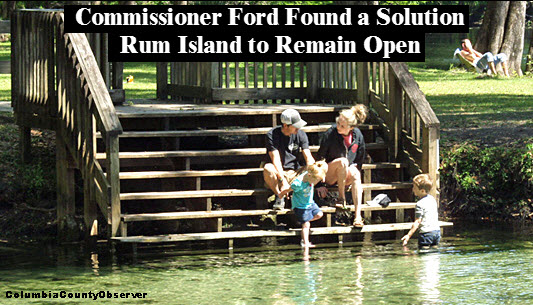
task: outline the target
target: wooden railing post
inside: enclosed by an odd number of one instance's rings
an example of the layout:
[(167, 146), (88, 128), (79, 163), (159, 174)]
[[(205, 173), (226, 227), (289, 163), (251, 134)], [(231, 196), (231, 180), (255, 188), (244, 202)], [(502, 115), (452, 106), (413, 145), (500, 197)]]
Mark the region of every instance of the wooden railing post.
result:
[(439, 129), (431, 126), (431, 127), (423, 127), (422, 140), (423, 151), (422, 158), (422, 169), (424, 173), (427, 173), (433, 182), (434, 187), (432, 189), (430, 193), (432, 195), (438, 199), (438, 192), (437, 187), (439, 184), (438, 168), (439, 166)]
[(156, 64), (156, 68), (157, 90), (157, 98), (160, 100), (167, 100), (168, 98), (168, 63), (166, 62), (159, 62)]
[(307, 62), (307, 93), (307, 101), (312, 103), (316, 103), (320, 102), (319, 98), (320, 76), (320, 62)]
[(118, 135), (107, 135), (106, 140), (106, 155), (107, 179), (111, 187), (111, 196), (110, 200), (111, 212), (111, 226), (110, 237), (116, 237), (119, 230), (121, 209), (120, 204), (120, 185), (119, 174), (120, 170), (119, 159), (119, 140)]
[(399, 81), (390, 68), (389, 70), (389, 96), (390, 122), (391, 136), (389, 144), (390, 145), (389, 158), (391, 162), (396, 162), (400, 151), (401, 139), (401, 130), (402, 102), (402, 97), (403, 93), (401, 85)]
[(72, 158), (71, 158), (67, 149), (67, 145), (64, 140), (60, 127), (58, 127), (56, 135), (56, 170), (57, 192), (57, 201), (58, 241), (63, 242), (76, 241), (78, 238), (77, 226), (74, 218), (75, 214), (74, 168)]
[(358, 99), (357, 102), (369, 106), (369, 90), (370, 86), (369, 71), (368, 62), (357, 62), (357, 95)]

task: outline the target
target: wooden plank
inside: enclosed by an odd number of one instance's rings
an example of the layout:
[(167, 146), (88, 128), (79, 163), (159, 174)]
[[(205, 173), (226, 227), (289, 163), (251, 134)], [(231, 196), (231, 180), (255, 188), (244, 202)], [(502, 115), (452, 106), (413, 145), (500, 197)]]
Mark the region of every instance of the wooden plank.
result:
[[(168, 63), (166, 62), (160, 62), (156, 63), (156, 79), (157, 93), (156, 95), (159, 100), (167, 100), (168, 98), (169, 93), (168, 88)], [(122, 79), (120, 79), (120, 80), (122, 84)], [(173, 71), (171, 72), (175, 74)]]
[[(142, 179), (165, 178), (175, 178), (221, 176), (242, 176), (252, 174), (259, 174), (263, 172), (263, 168), (245, 168), (241, 169), (215, 170), (187, 171), (158, 171), (136, 172), (120, 172), (120, 179)], [(400, 163), (376, 163), (372, 164), (362, 164), (362, 170), (385, 169), (393, 169), (406, 167), (406, 164)]]
[[(320, 102), (319, 92), (320, 84), (320, 62), (307, 62), (306, 65), (307, 70), (306, 77), (307, 75), (307, 80), (306, 95), (307, 101), (314, 103)], [(303, 82), (300, 86), (303, 87)], [(302, 69), (301, 73), (304, 71)]]
[[(236, 238), (279, 237), (300, 236), (300, 229), (292, 230), (268, 230), (246, 231), (238, 231), (218, 232), (179, 234), (162, 235), (152, 236), (141, 236), (119, 237), (111, 239), (122, 242), (137, 243), (151, 243), (174, 242), (200, 240), (210, 240)], [(388, 224), (366, 225), (361, 229), (350, 227), (311, 227), (311, 235), (344, 234), (348, 234), (374, 232), (381, 232), (403, 230), (408, 230), (412, 225), (412, 223), (398, 223), (394, 224)], [(441, 222), (438, 223), (442, 227), (449, 226), (453, 226), (453, 222)]]
[(318, 91), (318, 95), (320, 100), (324, 100), (343, 101), (350, 100), (354, 101), (357, 100), (358, 94), (356, 89), (352, 89), (332, 88), (320, 88)]
[(371, 184), (364, 183), (362, 184), (363, 190), (385, 190), (402, 189), (412, 188), (412, 183), (406, 182), (393, 182), (391, 183), (369, 183)]
[(296, 109), (300, 114), (311, 113), (337, 112), (350, 107), (343, 105), (303, 104), (294, 104), (288, 105), (282, 104), (265, 106), (260, 104), (254, 105), (223, 105), (215, 104), (207, 105), (187, 104), (149, 103), (149, 104), (138, 102), (133, 105), (121, 106), (116, 107), (117, 114), (121, 118), (131, 118), (170, 117), (187, 117), (206, 116), (267, 115), (273, 114), (277, 115), (288, 108)]
[[(261, 155), (266, 154), (266, 148), (245, 148), (241, 149), (230, 149), (208, 150), (203, 150), (163, 151), (141, 152), (120, 152), (118, 156), (122, 159), (154, 158), (190, 157), (199, 157), (222, 156), (234, 156), (257, 155)], [(375, 150), (386, 149), (387, 145), (380, 143), (370, 143), (366, 144), (366, 150)], [(310, 152), (318, 152), (319, 146), (310, 146)], [(105, 153), (98, 153), (96, 157), (98, 159), (105, 159)]]
[[(169, 84), (167, 87), (168, 94), (172, 96), (178, 96), (183, 97), (196, 98), (205, 99), (210, 98), (211, 94), (211, 89), (209, 88), (197, 86), (189, 85), (181, 85)], [(222, 90), (221, 88), (216, 90)]]
[(391, 137), (387, 140), (389, 140), (389, 158), (391, 162), (397, 160), (400, 148), (401, 125), (401, 119), (402, 115), (401, 111), (402, 101), (402, 94), (403, 94), (401, 86), (398, 80), (394, 76), (394, 75), (391, 69), (390, 74), (390, 84), (389, 82), (390, 90), (390, 105), (389, 103), (390, 117), (391, 121), (387, 122), (387, 124), (391, 131)]
[[(130, 131), (124, 132), (118, 137), (123, 138), (135, 138), (158, 137), (185, 137), (208, 136), (217, 136), (240, 135), (262, 135), (267, 133), (273, 127), (260, 127), (256, 128), (244, 128), (200, 130), (173, 130), (151, 131)], [(307, 133), (326, 132), (332, 125), (330, 124), (325, 124), (321, 125), (307, 125), (301, 129)], [(362, 125), (358, 127), (361, 130), (377, 130), (381, 128), (377, 125)], [(97, 138), (101, 138), (101, 134), (97, 133)]]
[(263, 172), (263, 168), (248, 168), (244, 169), (215, 170), (193, 171), (159, 171), (137, 172), (120, 172), (120, 179), (141, 179), (164, 178), (174, 178), (197, 177), (203, 177), (226, 176), (242, 176), (252, 174), (258, 174)]
[(106, 139), (106, 148), (107, 152), (106, 161), (107, 175), (106, 177), (111, 188), (110, 204), (111, 208), (111, 229), (109, 233), (111, 237), (115, 237), (119, 232), (121, 208), (120, 197), (120, 185), (119, 174), (120, 170), (119, 159), (117, 156), (119, 151), (119, 143), (118, 136), (111, 136)]
[(305, 95), (305, 88), (213, 88), (212, 91), (214, 101), (231, 100), (240, 100), (244, 99), (251, 100), (276, 99), (289, 99), (300, 98)]
[[(216, 218), (231, 217), (256, 216), (267, 215), (279, 215), (294, 214), (291, 209), (276, 210), (268, 209), (264, 209), (262, 210), (226, 210), (204, 211), (171, 212), (161, 213), (128, 214), (123, 214), (121, 219), (125, 222), (149, 221), (168, 220), (191, 219)], [(390, 203), (387, 208), (383, 208), (380, 206), (370, 206), (365, 203), (362, 207), (362, 211), (396, 210), (414, 209), (417, 203)], [(336, 212), (336, 208), (330, 207), (321, 207), (321, 210), (325, 213), (331, 214)], [(348, 206), (352, 212), (354, 210), (354, 205)]]
[(244, 196), (252, 196), (267, 193), (271, 191), (264, 189), (255, 189), (251, 190), (235, 189), (225, 189), (223, 190), (211, 190), (189, 191), (156, 192), (122, 193), (124, 194), (120, 194), (120, 200), (135, 200), (158, 199), (168, 199), (191, 198), (198, 198), (221, 197)]
[[(242, 196), (253, 196), (272, 193), (267, 189), (227, 189), (209, 190), (187, 191), (154, 192), (120, 193), (120, 200), (136, 200), (159, 199), (199, 198), (223, 197)], [(406, 189), (412, 187), (412, 183), (404, 182), (393, 182), (391, 183), (376, 183), (362, 184), (363, 190), (383, 190)], [(331, 188), (329, 189), (333, 190), (336, 188)]]

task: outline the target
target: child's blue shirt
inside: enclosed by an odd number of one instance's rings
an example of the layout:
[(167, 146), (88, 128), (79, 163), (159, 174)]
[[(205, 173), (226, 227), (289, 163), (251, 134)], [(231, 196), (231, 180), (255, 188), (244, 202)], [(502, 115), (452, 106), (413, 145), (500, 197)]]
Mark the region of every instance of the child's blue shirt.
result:
[(292, 208), (306, 209), (310, 208), (314, 201), (313, 199), (314, 187), (313, 185), (307, 182), (303, 182), (303, 178), (307, 172), (303, 172), (303, 173), (294, 179), (291, 185), (293, 191), (292, 200)]

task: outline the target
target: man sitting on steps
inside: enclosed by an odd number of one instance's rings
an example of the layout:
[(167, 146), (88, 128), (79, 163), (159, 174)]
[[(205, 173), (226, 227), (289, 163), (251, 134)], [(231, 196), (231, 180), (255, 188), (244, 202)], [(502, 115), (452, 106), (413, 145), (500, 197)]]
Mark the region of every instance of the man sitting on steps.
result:
[(285, 109), (281, 115), (281, 126), (275, 127), (266, 134), (266, 143), (267, 153), (270, 163), (265, 164), (264, 169), (264, 181), (274, 193), (276, 197), (273, 209), (282, 209), (286, 206), (283, 194), (290, 188), (290, 184), (297, 175), (301, 166), (298, 161), (298, 156), (301, 151), (307, 165), (312, 165), (315, 161), (310, 151), (308, 138), (305, 132), (300, 129), (306, 125), (306, 121), (302, 120), (299, 113), (294, 109)]

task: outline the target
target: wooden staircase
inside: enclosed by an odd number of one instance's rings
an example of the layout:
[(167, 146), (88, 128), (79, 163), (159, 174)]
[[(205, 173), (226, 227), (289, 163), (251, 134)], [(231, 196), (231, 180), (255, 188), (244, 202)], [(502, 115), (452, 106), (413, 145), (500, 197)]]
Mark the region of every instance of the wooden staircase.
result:
[(64, 33), (64, 12), (56, 10), (17, 10), (12, 17), (12, 104), (16, 121), (20, 128), (21, 161), (30, 162), (31, 128), (51, 129), (56, 132), (57, 209), (58, 240), (75, 241), (79, 235), (76, 223), (76, 170), (82, 181), (84, 229), (88, 233), (98, 236), (98, 224), (105, 224), (106, 236), (121, 242), (152, 242), (225, 239), (278, 236), (295, 236), (300, 233), (289, 210), (273, 212), (267, 202), (270, 191), (265, 189), (259, 164), (266, 158), (264, 135), (271, 128), (278, 125), (279, 114), (287, 107), (297, 108), (308, 123), (304, 130), (308, 133), (313, 153), (317, 150), (320, 134), (329, 128), (339, 111), (357, 102), (367, 105), (371, 111), (370, 124), (360, 126), (366, 140), (369, 159), (363, 166), (364, 200), (368, 200), (378, 193), (386, 192), (395, 201), (386, 209), (364, 206), (363, 210), (368, 223), (362, 230), (335, 226), (334, 209), (323, 207), (326, 217), (313, 224), (313, 235), (339, 235), (361, 232), (365, 233), (408, 229), (414, 206), (409, 179), (418, 173), (427, 173), (436, 184), (430, 193), (439, 199), (439, 139), (440, 123), (404, 62), (194, 62), (156, 63), (157, 100), (134, 101), (133, 105), (115, 107), (114, 101), (124, 101), (123, 62), (109, 62), (101, 47), (108, 44), (107, 36), (96, 33)]
[[(115, 241), (141, 243), (260, 237), (286, 237), (299, 235), (299, 227), (295, 222), (290, 209), (274, 211), (266, 199), (273, 193), (265, 188), (259, 164), (266, 159), (265, 134), (277, 123), (282, 110), (291, 107), (297, 109), (308, 123), (303, 129), (308, 134), (313, 154), (318, 151), (320, 134), (329, 128), (340, 110), (349, 106), (291, 105), (184, 105), (178, 106), (166, 103), (148, 104), (139, 101), (135, 105), (116, 107), (124, 131), (120, 138), (120, 201), (121, 205), (120, 236), (114, 237)], [(387, 193), (395, 201), (386, 208), (364, 205), (363, 210), (367, 223), (363, 229), (335, 226), (335, 208), (322, 206), (325, 217), (313, 224), (312, 234), (319, 235), (331, 234), (335, 235), (402, 230), (409, 229), (410, 223), (404, 223), (405, 219), (412, 220), (414, 205), (411, 190), (412, 184), (403, 177), (406, 164), (389, 162), (388, 146), (381, 141), (380, 126), (373, 124), (359, 126), (365, 137), (369, 163), (363, 165), (363, 191), (365, 201), (382, 192)], [(184, 226), (174, 225), (162, 234), (158, 224), (169, 221), (186, 222), (202, 221), (200, 225)], [(275, 219), (274, 226), (281, 222), (289, 224), (281, 228), (273, 226), (272, 222), (263, 225), (261, 219)], [(105, 160), (105, 153), (96, 153), (96, 159)]]

